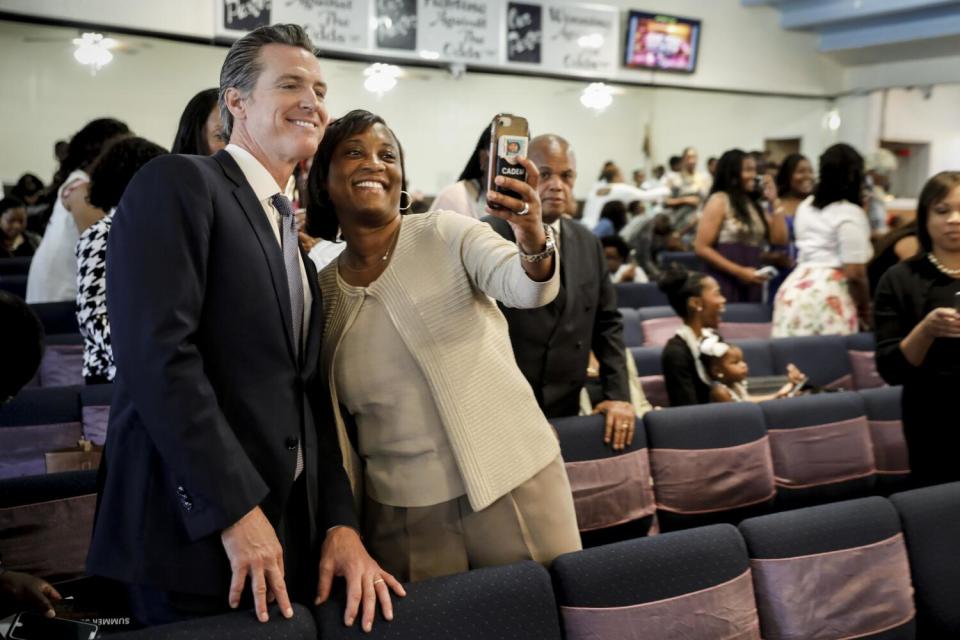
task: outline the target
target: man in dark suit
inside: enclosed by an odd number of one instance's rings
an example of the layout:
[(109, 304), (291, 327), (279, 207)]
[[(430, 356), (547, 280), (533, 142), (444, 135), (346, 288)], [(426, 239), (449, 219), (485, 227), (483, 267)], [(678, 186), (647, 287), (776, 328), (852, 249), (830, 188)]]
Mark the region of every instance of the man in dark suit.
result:
[(134, 617), (144, 624), (158, 624), (213, 613), (251, 601), (261, 622), (268, 620), (267, 601), (275, 599), (284, 617), (292, 616), (290, 601), (326, 600), (334, 574), (346, 577), (348, 600), (345, 622), (351, 625), (363, 598), (363, 626), (369, 629), (378, 599), (388, 620), (392, 617), (389, 587), (401, 594), (403, 588), (366, 553), (358, 535), (351, 490), (342, 465), (328, 394), (316, 372), (324, 320), (315, 268), (299, 247), (290, 198), (295, 164), (314, 155), (328, 120), (323, 75), (308, 37), (298, 25), (277, 25), (257, 30), (238, 40), (227, 54), (221, 73), (220, 110), (229, 146), (212, 157), (170, 155), (148, 163), (130, 183), (116, 212), (109, 238), (107, 273), (108, 310), (117, 370), (97, 517), (88, 559), (88, 570), (126, 584)]
[[(573, 416), (579, 414), (580, 392), (586, 380), (591, 349), (599, 362), (599, 373), (604, 399), (593, 412), (606, 414), (605, 440), (618, 449), (632, 441), (635, 418), (634, 408), (630, 403), (629, 382), (622, 335), (622, 318), (617, 308), (615, 291), (608, 276), (605, 255), (599, 241), (587, 228), (563, 215), (575, 204), (572, 191), (576, 177), (575, 157), (568, 142), (556, 135), (541, 135), (530, 141), (529, 158), (540, 170), (538, 189), (542, 203), (543, 221), (552, 228), (560, 256), (561, 290), (553, 302), (539, 309), (523, 310), (500, 307), (507, 319), (515, 357), (547, 417)], [(505, 238), (514, 240), (513, 228), (503, 219), (486, 217), (492, 227)]]

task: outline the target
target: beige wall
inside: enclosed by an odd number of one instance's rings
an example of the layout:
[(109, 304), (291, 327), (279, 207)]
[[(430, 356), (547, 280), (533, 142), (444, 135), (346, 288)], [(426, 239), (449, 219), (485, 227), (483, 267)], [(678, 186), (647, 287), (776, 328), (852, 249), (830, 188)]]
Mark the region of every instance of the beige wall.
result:
[[(654, 157), (659, 163), (689, 144), (698, 145), (703, 159), (733, 146), (761, 147), (764, 137), (803, 137), (805, 151), (814, 155), (828, 141), (820, 124), (827, 104), (822, 100), (759, 97), (665, 89), (625, 87), (608, 110), (599, 116), (579, 105), (583, 82), (471, 73), (457, 80), (441, 69), (410, 69), (396, 89), (379, 99), (362, 88), (362, 63), (328, 60), (323, 63), (330, 87), (329, 106), (334, 115), (362, 107), (382, 114), (397, 132), (407, 151), (410, 183), (415, 188), (431, 194), (457, 177), (481, 130), (496, 111), (510, 111), (527, 116), (534, 132), (557, 132), (569, 138), (576, 148), (582, 177), (576, 190), (581, 196), (591, 184), (603, 161), (612, 158), (628, 170), (644, 163), (641, 148), (645, 123), (651, 123)], [(76, 33), (69, 29), (0, 22), (0, 117), (4, 153), (0, 157), (0, 178), (10, 182), (29, 169), (47, 180), (56, 167), (51, 153), (54, 140), (68, 137), (91, 118), (110, 115), (123, 119), (139, 134), (169, 147), (182, 107), (196, 91), (216, 84), (225, 48), (140, 38), (123, 38), (136, 46), (136, 53), (118, 53), (114, 61), (94, 76), (72, 60), (70, 40)]]

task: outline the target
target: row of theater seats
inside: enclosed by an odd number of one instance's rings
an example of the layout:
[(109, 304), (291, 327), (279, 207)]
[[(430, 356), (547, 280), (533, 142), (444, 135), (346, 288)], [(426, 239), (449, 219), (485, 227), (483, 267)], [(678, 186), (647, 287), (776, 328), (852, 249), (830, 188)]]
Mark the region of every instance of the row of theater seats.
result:
[[(750, 378), (770, 378), (785, 375), (787, 365), (793, 363), (807, 375), (811, 385), (827, 389), (861, 390), (882, 387), (885, 383), (877, 372), (875, 360), (875, 341), (873, 333), (860, 333), (847, 336), (816, 336), (768, 339), (735, 339), (730, 341), (741, 348), (750, 371)], [(669, 407), (661, 360), (662, 346), (630, 347), (644, 394), (653, 406)]]
[(905, 487), (910, 469), (902, 430), (899, 387), (886, 387), (858, 392), (828, 393), (757, 404), (737, 403), (683, 407), (650, 412), (638, 421), (633, 443), (618, 453), (602, 443), (603, 417), (585, 416), (554, 420), (572, 489), (580, 530), (586, 547), (645, 535), (649, 532), (681, 529), (721, 522), (737, 523), (745, 517), (875, 494), (885, 495)]
[(754, 638), (804, 640), (859, 638), (880, 640), (960, 638), (960, 613), (956, 597), (960, 576), (960, 555), (955, 552), (960, 533), (960, 482), (895, 494), (889, 499), (871, 497), (747, 519), (738, 527), (720, 524), (617, 543), (565, 555), (556, 560), (550, 572), (531, 562), (479, 570), (407, 585), (408, 597), (395, 602), (395, 620), (389, 624), (378, 618), (371, 635), (342, 625), (343, 593), (313, 611), (297, 605), (294, 619), (282, 621), (275, 611), (266, 629), (247, 611), (115, 636), (132, 640), (219, 639), (242, 640), (265, 637), (278, 639), (329, 640), (361, 637), (399, 639), (447, 638), (470, 639), (511, 638), (555, 640), (705, 640)]
[[(715, 524), (595, 547), (557, 558), (550, 575), (534, 562), (480, 570), (406, 586), (409, 596), (396, 602), (396, 622), (377, 621), (372, 638), (520, 638), (713, 640), (717, 638), (817, 639), (870, 638), (880, 640), (960, 638), (960, 610), (956, 606), (957, 586), (960, 582), (960, 555), (955, 552), (960, 533), (960, 482), (894, 494), (889, 498), (869, 497), (747, 518), (738, 525)], [(81, 571), (89, 532), (77, 529), (78, 520), (92, 518), (94, 471), (0, 482), (0, 539), (6, 563), (53, 580)], [(332, 601), (313, 612), (300, 606), (293, 621), (282, 620), (274, 610), (272, 626), (263, 628), (248, 611), (117, 636), (131, 638), (322, 638), (362, 637), (361, 631), (342, 627), (343, 593), (337, 593)], [(39, 523), (29, 545), (10, 545), (17, 530)]]
[[(734, 523), (755, 515), (874, 494), (888, 494), (903, 487), (910, 473), (900, 418), (900, 387), (886, 387), (867, 391), (815, 395), (755, 405), (738, 403), (677, 408), (650, 412), (637, 422), (634, 440), (621, 453), (602, 443), (603, 416), (573, 417), (554, 421), (569, 477), (584, 546), (593, 546), (654, 533), (722, 522)], [(104, 441), (109, 410), (109, 386), (28, 391), (0, 410), (0, 477), (13, 479), (3, 490), (12, 494), (31, 493), (26, 487), (54, 482), (46, 475), (51, 451), (70, 448), (81, 435), (98, 445)], [(10, 540), (42, 528), (42, 512), (37, 512), (36, 519), (11, 528)], [(90, 523), (79, 522), (71, 531), (89, 531)]]
[[(662, 346), (671, 338), (682, 325), (682, 321), (671, 307), (662, 305), (637, 308), (623, 307), (619, 308), (624, 324), (624, 341), (626, 347), (645, 346)], [(752, 338), (757, 339), (770, 339), (772, 330), (770, 306), (759, 303), (732, 303), (727, 305), (719, 329), (720, 334), (729, 340)]]

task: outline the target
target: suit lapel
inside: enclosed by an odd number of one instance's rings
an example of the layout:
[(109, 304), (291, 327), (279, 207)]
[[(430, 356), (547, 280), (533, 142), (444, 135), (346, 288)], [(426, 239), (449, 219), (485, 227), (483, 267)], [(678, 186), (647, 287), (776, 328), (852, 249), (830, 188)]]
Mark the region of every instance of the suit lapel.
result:
[(220, 150), (214, 157), (220, 164), (228, 178), (236, 185), (233, 194), (257, 237), (265, 257), (274, 287), (275, 295), (283, 317), (284, 329), (291, 355), (295, 362), (300, 362), (296, 356), (298, 350), (294, 344), (291, 313), (288, 288), (282, 251), (264, 213), (263, 208), (239, 167), (227, 151)]

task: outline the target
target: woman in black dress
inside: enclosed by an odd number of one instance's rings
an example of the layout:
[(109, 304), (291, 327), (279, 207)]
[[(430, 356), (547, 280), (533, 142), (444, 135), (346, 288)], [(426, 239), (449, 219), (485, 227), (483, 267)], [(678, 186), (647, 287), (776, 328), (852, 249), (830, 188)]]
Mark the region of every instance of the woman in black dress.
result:
[(921, 191), (917, 213), (917, 230), (921, 251), (916, 257), (891, 267), (878, 283), (875, 301), (876, 358), (879, 373), (889, 384), (903, 384), (903, 421), (913, 478), (918, 486), (960, 480), (960, 469), (952, 442), (956, 424), (956, 395), (960, 381), (960, 314), (956, 308), (960, 291), (960, 172), (943, 172), (930, 179)]
[(661, 357), (661, 364), (671, 407), (709, 403), (711, 382), (700, 359), (699, 343), (705, 334), (710, 334), (718, 327), (726, 302), (718, 283), (714, 278), (699, 272), (685, 270), (681, 268), (673, 268), (661, 278), (659, 285), (674, 310), (684, 321), (684, 325), (664, 346)]

